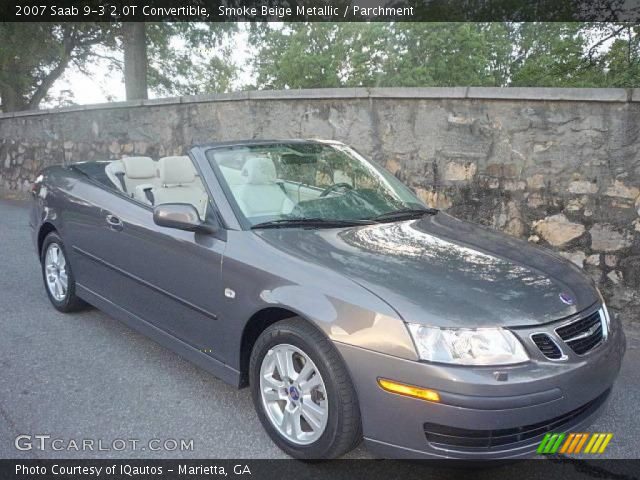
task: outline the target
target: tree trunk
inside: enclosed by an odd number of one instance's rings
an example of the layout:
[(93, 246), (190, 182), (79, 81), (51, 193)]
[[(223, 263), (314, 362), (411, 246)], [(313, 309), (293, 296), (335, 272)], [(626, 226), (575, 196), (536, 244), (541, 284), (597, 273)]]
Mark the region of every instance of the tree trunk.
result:
[(130, 100), (147, 99), (147, 58), (146, 45), (145, 22), (124, 22), (122, 26), (123, 30), (124, 60), (124, 75), (126, 94), (126, 99)]
[(11, 112), (26, 110), (28, 107), (25, 102), (23, 96), (12, 87), (7, 85), (0, 85), (0, 101), (1, 111), (6, 113)]

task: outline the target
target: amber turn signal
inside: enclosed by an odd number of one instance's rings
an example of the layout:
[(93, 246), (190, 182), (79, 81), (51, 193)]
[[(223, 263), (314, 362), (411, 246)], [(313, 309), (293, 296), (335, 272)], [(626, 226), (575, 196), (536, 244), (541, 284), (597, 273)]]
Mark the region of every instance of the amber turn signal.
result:
[(378, 383), (383, 390), (393, 393), (416, 398), (433, 402), (440, 402), (440, 395), (436, 391), (415, 386), (405, 384), (382, 378), (378, 378)]

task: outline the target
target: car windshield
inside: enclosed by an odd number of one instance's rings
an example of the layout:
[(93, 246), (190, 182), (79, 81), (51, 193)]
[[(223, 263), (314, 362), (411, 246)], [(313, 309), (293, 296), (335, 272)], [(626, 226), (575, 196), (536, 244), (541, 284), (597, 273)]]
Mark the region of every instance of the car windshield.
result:
[(422, 202), (404, 185), (387, 171), (367, 160), (352, 149), (342, 144), (310, 141), (302, 142), (265, 143), (227, 147), (218, 147), (208, 150), (207, 156), (238, 208), (252, 227), (280, 225), (285, 227), (290, 219), (292, 225), (300, 226), (312, 224), (334, 226), (352, 221), (356, 223), (395, 218), (394, 213), (415, 215), (428, 210)]

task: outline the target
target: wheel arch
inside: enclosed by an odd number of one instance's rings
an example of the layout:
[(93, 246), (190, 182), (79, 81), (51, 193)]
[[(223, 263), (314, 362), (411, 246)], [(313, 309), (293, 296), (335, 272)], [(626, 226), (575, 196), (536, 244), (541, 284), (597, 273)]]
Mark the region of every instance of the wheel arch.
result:
[(38, 232), (37, 241), (38, 254), (41, 256), (42, 254), (42, 247), (45, 239), (47, 235), (48, 235), (52, 232), (57, 232), (56, 227), (50, 222), (44, 222), (40, 227)]
[(242, 334), (240, 352), (240, 378), (239, 387), (242, 388), (249, 386), (249, 363), (252, 350), (256, 341), (263, 331), (276, 322), (290, 318), (297, 317), (311, 326), (323, 335), (327, 335), (314, 322), (292, 309), (282, 306), (276, 307), (266, 307), (254, 313), (249, 319), (245, 325)]

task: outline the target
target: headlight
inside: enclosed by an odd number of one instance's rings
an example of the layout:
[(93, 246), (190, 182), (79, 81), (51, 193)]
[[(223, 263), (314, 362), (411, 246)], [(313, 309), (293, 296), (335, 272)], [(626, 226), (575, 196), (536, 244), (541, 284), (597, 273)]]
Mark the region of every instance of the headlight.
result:
[(604, 321), (603, 330), (603, 336), (605, 340), (607, 338), (611, 329), (611, 322), (610, 315), (607, 308), (604, 298), (601, 293), (599, 289), (596, 289), (599, 295), (602, 304), (600, 312), (601, 317)]
[(601, 311), (601, 317), (604, 317), (604, 323), (605, 323), (603, 331), (603, 337), (604, 339), (608, 338), (609, 333), (611, 330), (611, 321), (609, 313), (606, 305), (603, 300)]
[(526, 362), (529, 358), (519, 340), (509, 331), (501, 328), (451, 329), (425, 326), (411, 323), (406, 323), (417, 348), (419, 357), (423, 360), (462, 365), (502, 365)]

